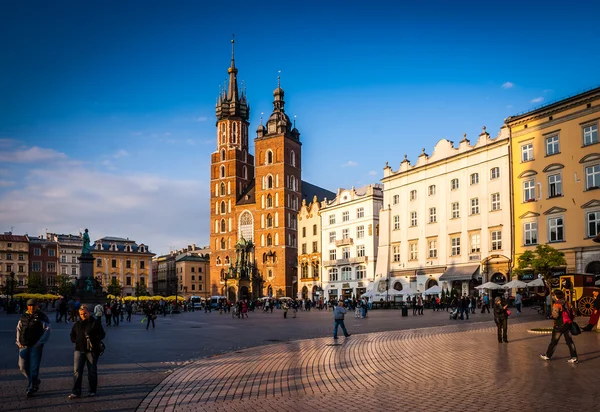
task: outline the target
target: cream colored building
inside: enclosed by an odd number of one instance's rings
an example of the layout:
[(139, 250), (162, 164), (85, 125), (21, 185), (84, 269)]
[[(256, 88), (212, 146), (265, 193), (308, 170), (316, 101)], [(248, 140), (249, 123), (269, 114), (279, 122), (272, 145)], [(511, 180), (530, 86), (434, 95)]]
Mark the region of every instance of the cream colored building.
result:
[(317, 300), (323, 296), (322, 291), (322, 284), (320, 275), (322, 262), (321, 249), (321, 219), (320, 212), (321, 204), (315, 195), (312, 202), (308, 204), (303, 200), (298, 216), (299, 250), (298, 262), (299, 268), (299, 277), (298, 298)]
[(14, 294), (22, 292), (27, 288), (27, 283), (29, 271), (29, 239), (27, 235), (13, 235), (12, 232), (6, 232), (0, 235), (0, 284), (3, 288), (3, 293), (8, 293), (8, 290), (4, 290), (8, 286), (11, 273), (14, 273), (14, 277), (15, 285)]
[(321, 240), (323, 261), (321, 271), (324, 296), (327, 300), (344, 298), (360, 297), (367, 289), (374, 278), (377, 254), (379, 219), (379, 213), (383, 204), (382, 185), (367, 185), (357, 189), (338, 189), (336, 198), (331, 201), (322, 202), (320, 213), (321, 219)]
[(376, 274), (378, 291), (410, 288), (422, 292), (436, 284), (446, 290), (454, 289), (459, 293), (472, 293), (475, 285), (482, 281), (505, 282), (510, 268), (510, 228), (511, 216), (509, 186), (509, 128), (502, 128), (498, 136), (492, 139), (484, 128), (473, 146), (465, 136), (456, 147), (453, 142), (443, 139), (437, 143), (430, 156), (423, 150), (415, 164), (411, 165), (406, 156), (396, 172), (387, 163), (384, 169), (383, 186), (384, 208), (380, 213), (380, 238)]
[(209, 281), (209, 252), (208, 248), (198, 248), (195, 244), (184, 249), (180, 250), (175, 259), (176, 271), (178, 277), (179, 295), (184, 296), (187, 301), (192, 296), (200, 296), (204, 298), (210, 298)]

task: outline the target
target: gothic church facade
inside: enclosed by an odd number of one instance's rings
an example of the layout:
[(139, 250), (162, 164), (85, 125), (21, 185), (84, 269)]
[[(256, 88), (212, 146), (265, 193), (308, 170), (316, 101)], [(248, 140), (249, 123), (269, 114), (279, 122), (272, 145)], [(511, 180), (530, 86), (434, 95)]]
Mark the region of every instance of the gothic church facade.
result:
[(256, 131), (254, 156), (249, 151), (249, 121), (250, 107), (244, 90), (239, 91), (232, 39), (232, 55), (228, 75), (228, 83), (217, 99), (216, 110), (217, 147), (211, 158), (211, 223), (210, 243), (211, 247), (210, 272), (211, 294), (224, 296), (233, 301), (240, 299), (255, 299), (265, 296), (295, 296), (297, 285), (297, 215), (302, 198), (300, 133), (292, 124), (285, 111), (284, 92), (280, 85), (274, 90), (273, 111), (265, 125), (261, 123)]

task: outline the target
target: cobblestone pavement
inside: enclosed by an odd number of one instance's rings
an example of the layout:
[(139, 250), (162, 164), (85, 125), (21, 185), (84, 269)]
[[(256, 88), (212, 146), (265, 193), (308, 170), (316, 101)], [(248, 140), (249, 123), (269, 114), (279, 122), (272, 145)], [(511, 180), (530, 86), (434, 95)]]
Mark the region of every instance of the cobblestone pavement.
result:
[(573, 365), (567, 363), (568, 352), (565, 344), (560, 345), (551, 363), (541, 360), (537, 354), (544, 351), (549, 341), (549, 335), (528, 334), (527, 329), (544, 324), (540, 321), (512, 325), (509, 332), (510, 344), (498, 344), (494, 325), (487, 323), (355, 335), (335, 341), (331, 338), (312, 339), (244, 350), (194, 362), (177, 370), (157, 386), (141, 404), (139, 411), (243, 411), (254, 410), (292, 411), (337, 408), (351, 411), (404, 409), (409, 411), (456, 410), (481, 410), (482, 406), (497, 411), (533, 411), (554, 409), (560, 404), (560, 410), (597, 410), (597, 371), (600, 366), (600, 333), (586, 333), (576, 339), (581, 363)]
[[(139, 315), (130, 323), (123, 323), (118, 327), (107, 328), (107, 350), (99, 365), (100, 382), (98, 397), (73, 401), (66, 400), (72, 384), (72, 346), (67, 338), (71, 325), (53, 323), (53, 335), (44, 350), (41, 372), (42, 385), (38, 396), (28, 400), (24, 396), (26, 381), (17, 369), (17, 351), (14, 341), (17, 316), (0, 314), (0, 411), (73, 410), (133, 411), (138, 408), (161, 410), (156, 406), (168, 399), (174, 403), (183, 389), (176, 382), (186, 385), (186, 401), (178, 400), (177, 409), (216, 408), (235, 410), (250, 401), (245, 396), (252, 387), (252, 402), (282, 400), (282, 408), (294, 409), (298, 402), (310, 403), (315, 393), (322, 401), (337, 405), (348, 394), (346, 388), (362, 387), (364, 392), (352, 392), (360, 399), (370, 399), (389, 383), (386, 379), (400, 379), (382, 368), (380, 355), (391, 347), (404, 356), (404, 344), (421, 346), (428, 342), (438, 342), (436, 348), (422, 349), (425, 359), (432, 354), (447, 353), (455, 359), (458, 355), (445, 345), (448, 337), (440, 339), (436, 336), (471, 336), (458, 331), (475, 327), (475, 332), (490, 327), (491, 315), (472, 314), (470, 321), (449, 321), (447, 313), (426, 311), (424, 316), (401, 318), (398, 311), (372, 311), (367, 319), (358, 319), (348, 316), (346, 324), (352, 336), (349, 341), (340, 340), (340, 346), (332, 346), (332, 312), (299, 312), (297, 319), (284, 319), (280, 311), (271, 314), (251, 313), (249, 319), (232, 319), (230, 315), (191, 313), (158, 318), (156, 330), (146, 331)], [(208, 384), (216, 387), (234, 379), (228, 375), (233, 371), (248, 373), (244, 379), (252, 379), (252, 386), (243, 380), (233, 389), (227, 388), (231, 400), (223, 401), (214, 392), (209, 403), (205, 402), (204, 386)], [(369, 353), (348, 352), (348, 359), (337, 356), (364, 340)], [(407, 375), (427, 386), (432, 373), (415, 374), (407, 369)], [(351, 376), (357, 358), (366, 360), (364, 375)], [(518, 329), (513, 323), (540, 319), (532, 310), (511, 324), (511, 332)], [(218, 368), (202, 371), (198, 381), (192, 380), (189, 371), (202, 365)], [(544, 337), (528, 351), (536, 354), (546, 346), (548, 338)], [(401, 392), (407, 401), (424, 392), (421, 387), (418, 392)], [(166, 385), (174, 386), (173, 398), (164, 396)], [(575, 342), (593, 339), (597, 334), (586, 334)], [(406, 333), (413, 338), (394, 338), (394, 333)], [(430, 328), (403, 332), (388, 332), (413, 328)], [(243, 362), (231, 368), (222, 366), (237, 361)], [(280, 373), (270, 369), (270, 364), (279, 365)], [(576, 366), (577, 370), (585, 369), (588, 365), (584, 362)], [(335, 374), (321, 371), (326, 364)], [(298, 355), (289, 360), (290, 349)], [(536, 335), (528, 335), (526, 339), (537, 339)], [(375, 407), (377, 400), (368, 400)], [(257, 353), (247, 348), (257, 347)], [(563, 347), (557, 355), (566, 353)], [(435, 364), (441, 364), (434, 354)], [(266, 385), (267, 391), (257, 390)], [(381, 337), (375, 332), (385, 332)], [(471, 381), (467, 376), (462, 382)], [(263, 362), (259, 356), (267, 356)], [(395, 348), (399, 341), (402, 347)]]

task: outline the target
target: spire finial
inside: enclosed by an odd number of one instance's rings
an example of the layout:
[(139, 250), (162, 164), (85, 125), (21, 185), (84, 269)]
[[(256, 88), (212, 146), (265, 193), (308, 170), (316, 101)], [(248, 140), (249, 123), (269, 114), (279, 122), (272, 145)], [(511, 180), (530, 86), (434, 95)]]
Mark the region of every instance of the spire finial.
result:
[(298, 116), (294, 115), (293, 127), (295, 128), (296, 126), (296, 117)]
[(261, 112), (260, 121), (260, 125), (262, 125), (263, 117), (264, 112)]

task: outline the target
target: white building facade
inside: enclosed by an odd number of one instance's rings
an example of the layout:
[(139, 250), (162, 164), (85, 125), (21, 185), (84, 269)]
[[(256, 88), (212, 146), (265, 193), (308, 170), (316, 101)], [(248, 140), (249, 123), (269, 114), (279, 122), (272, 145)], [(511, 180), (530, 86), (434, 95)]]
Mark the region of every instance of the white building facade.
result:
[(374, 278), (377, 258), (379, 233), (379, 214), (383, 204), (383, 190), (380, 184), (364, 186), (358, 189), (338, 189), (335, 200), (323, 202), (320, 213), (321, 219), (321, 240), (323, 260), (321, 273), (324, 297), (329, 300), (334, 299), (345, 299), (359, 296), (365, 293)]
[(472, 145), (466, 137), (455, 148), (453, 142), (443, 139), (436, 144), (432, 155), (426, 155), (425, 148), (414, 166), (405, 158), (396, 172), (386, 164), (383, 182), (384, 209), (380, 213), (381, 226), (376, 278), (379, 291), (386, 288), (400, 290), (408, 288), (422, 292), (437, 284), (444, 290), (462, 294), (474, 293), (474, 287), (482, 282), (491, 281), (504, 283), (510, 270), (511, 232), (509, 149), (509, 132), (504, 126), (496, 138), (490, 138), (484, 127), (476, 144)]

